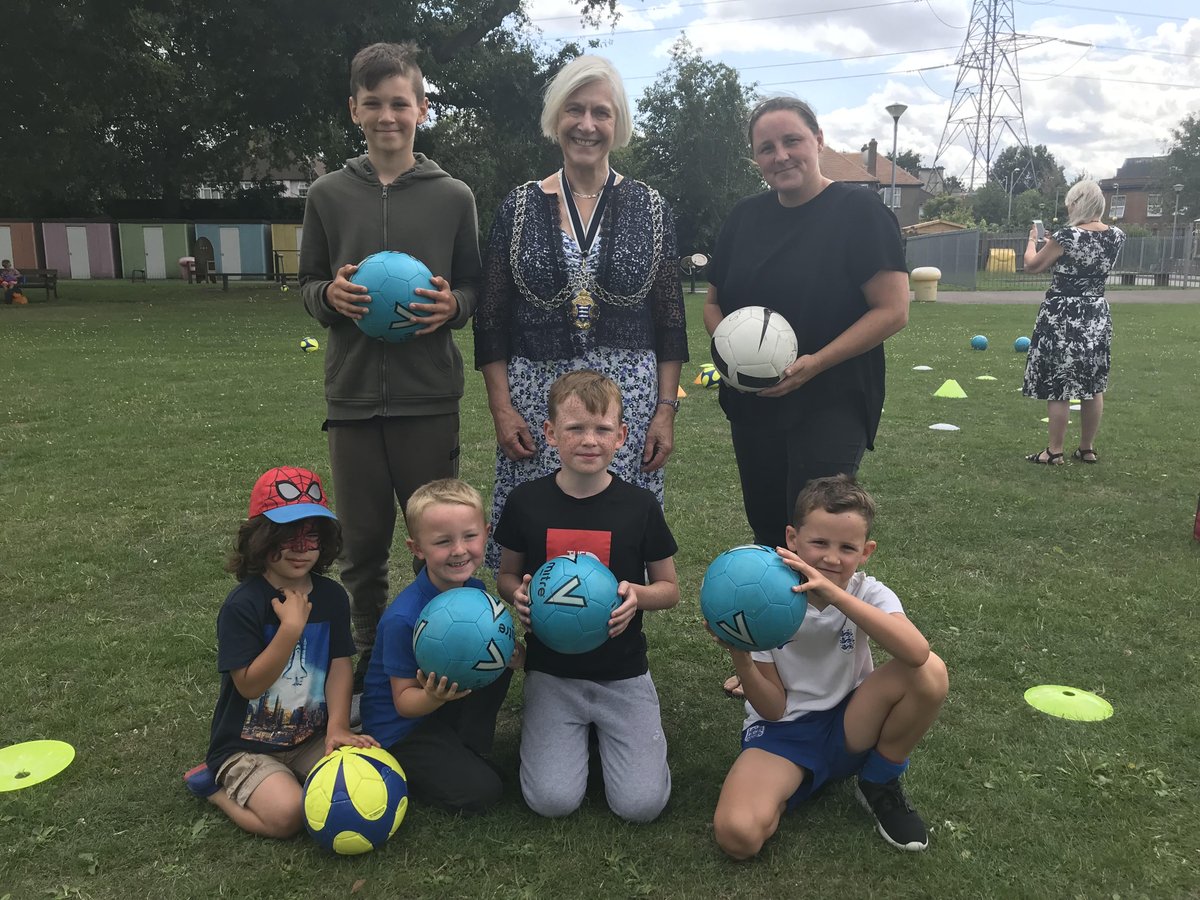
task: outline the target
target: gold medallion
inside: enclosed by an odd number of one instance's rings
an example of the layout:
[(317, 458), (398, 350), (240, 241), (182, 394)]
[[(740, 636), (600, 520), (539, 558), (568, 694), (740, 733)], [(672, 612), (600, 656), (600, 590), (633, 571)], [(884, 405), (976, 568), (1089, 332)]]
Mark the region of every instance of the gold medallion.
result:
[(577, 329), (586, 330), (590, 328), (598, 318), (598, 305), (587, 289), (583, 287), (571, 301), (571, 319)]

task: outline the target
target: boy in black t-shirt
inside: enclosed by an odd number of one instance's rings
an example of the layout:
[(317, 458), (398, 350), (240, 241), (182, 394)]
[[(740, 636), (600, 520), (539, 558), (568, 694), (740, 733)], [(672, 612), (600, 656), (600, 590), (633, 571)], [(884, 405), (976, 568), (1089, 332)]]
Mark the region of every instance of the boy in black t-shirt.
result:
[(252, 492), (248, 519), (239, 529), (235, 549), (226, 568), (241, 581), (224, 601), (217, 619), (218, 667), (222, 675), (206, 760), (183, 776), (189, 791), (219, 807), (239, 828), (264, 837), (288, 838), (303, 827), (303, 781), (316, 762), (339, 746), (379, 746), (373, 738), (349, 731), (353, 643), (350, 633), (349, 606), (345, 589), (322, 574), (341, 551), (341, 533), (316, 474), (296, 467), (275, 467), (260, 476)]
[[(494, 535), (503, 550), (497, 584), (502, 597), (515, 605), (528, 634), (521, 749), (521, 789), (528, 806), (548, 818), (569, 815), (581, 804), (587, 783), (589, 726), (596, 727), (608, 805), (621, 819), (646, 823), (656, 818), (669, 800), (671, 784), (657, 693), (648, 670), (642, 611), (671, 608), (680, 602), (673, 556), (677, 548), (654, 494), (615, 477), (607, 468), (628, 434), (618, 385), (597, 371), (579, 370), (560, 377), (551, 387), (544, 430), (548, 443), (559, 451), (561, 467), (556, 473), (518, 486), (509, 497)], [(609, 620), (609, 639), (594, 651), (573, 655), (555, 653), (530, 632), (529, 589), (532, 574), (548, 559), (569, 551), (594, 553), (618, 578), (621, 603)]]

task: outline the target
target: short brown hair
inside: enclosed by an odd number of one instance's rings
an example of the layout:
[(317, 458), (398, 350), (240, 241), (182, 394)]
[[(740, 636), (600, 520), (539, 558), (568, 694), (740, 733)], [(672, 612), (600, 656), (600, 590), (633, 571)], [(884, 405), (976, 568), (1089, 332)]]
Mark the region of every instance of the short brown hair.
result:
[(482, 497), (476, 489), (466, 482), (456, 478), (447, 478), (433, 481), (425, 484), (416, 489), (405, 504), (405, 518), (410, 538), (415, 540), (421, 520), (430, 507), (440, 504), (450, 504), (470, 507), (478, 511), (482, 519), (486, 520)]
[(753, 132), (758, 120), (767, 113), (778, 111), (790, 111), (800, 117), (815, 136), (821, 131), (815, 114), (810, 105), (797, 98), (786, 96), (776, 96), (764, 99), (757, 103), (750, 114), (747, 129), (748, 144), (753, 148)]
[(876, 505), (870, 494), (849, 475), (839, 474), (810, 480), (801, 491), (794, 506), (793, 527), (800, 528), (809, 513), (817, 508), (830, 513), (856, 512), (864, 519), (869, 537), (876, 511)]
[(350, 94), (355, 97), (360, 89), (373, 90), (384, 80), (396, 76), (407, 76), (411, 81), (418, 104), (425, 99), (423, 74), (417, 62), (420, 50), (416, 43), (410, 41), (401, 43), (375, 43), (360, 50), (352, 59), (350, 71)]
[(581, 369), (567, 373), (556, 380), (551, 386), (548, 398), (548, 417), (552, 422), (556, 418), (557, 410), (561, 403), (571, 396), (577, 397), (588, 412), (597, 415), (603, 415), (612, 405), (616, 407), (618, 421), (623, 421), (623, 399), (618, 385), (608, 377), (597, 371), (589, 369)]
[(283, 524), (273, 522), (264, 515), (259, 515), (249, 519), (240, 526), (233, 549), (226, 562), (225, 569), (241, 581), (266, 571), (267, 563), (282, 549), (283, 545), (296, 536), (305, 525), (310, 524), (315, 528), (320, 544), (319, 556), (311, 571), (317, 574), (323, 574), (340, 554), (342, 546), (342, 535), (340, 523), (335, 519), (323, 516), (309, 517)]

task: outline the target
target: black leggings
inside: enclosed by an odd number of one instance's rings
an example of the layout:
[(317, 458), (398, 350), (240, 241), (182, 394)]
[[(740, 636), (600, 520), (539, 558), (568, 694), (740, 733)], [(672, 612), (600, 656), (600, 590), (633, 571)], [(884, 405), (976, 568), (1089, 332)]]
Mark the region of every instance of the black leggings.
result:
[(503, 792), (503, 780), (487, 758), (492, 750), (497, 717), (506, 695), (514, 671), (506, 669), (497, 681), (461, 699), (447, 703), (423, 719), (412, 731), (389, 749), (406, 773), (409, 792), (416, 801), (452, 812), (481, 812), (499, 801)]
[(858, 409), (842, 405), (812, 411), (798, 424), (789, 427), (765, 420), (731, 422), (731, 435), (739, 470), (746, 514), (756, 542), (772, 547), (785, 545), (786, 526), (792, 523), (794, 506), (800, 490), (810, 479), (837, 474), (856, 475), (867, 443), (866, 425)]

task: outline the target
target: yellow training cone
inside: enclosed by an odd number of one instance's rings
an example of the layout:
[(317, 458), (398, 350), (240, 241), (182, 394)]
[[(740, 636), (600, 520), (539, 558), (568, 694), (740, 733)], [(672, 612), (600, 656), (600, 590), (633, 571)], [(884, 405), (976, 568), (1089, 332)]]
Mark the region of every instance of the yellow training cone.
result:
[(936, 392), (932, 396), (944, 398), (967, 398), (967, 395), (955, 379), (947, 379)]
[(687, 397), (686, 393), (681, 386), (678, 389), (677, 398), (681, 399)]

